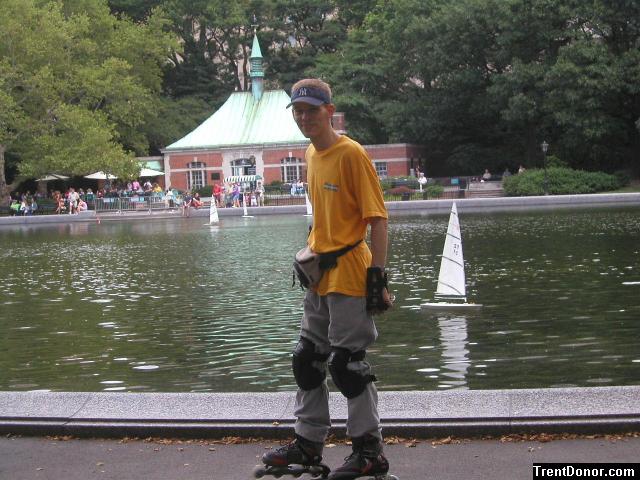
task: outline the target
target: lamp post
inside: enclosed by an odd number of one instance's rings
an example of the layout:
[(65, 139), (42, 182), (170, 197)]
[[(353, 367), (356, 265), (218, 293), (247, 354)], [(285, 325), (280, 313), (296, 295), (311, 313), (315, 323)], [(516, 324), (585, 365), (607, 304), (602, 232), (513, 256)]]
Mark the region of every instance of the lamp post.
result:
[(543, 154), (543, 161), (544, 177), (543, 186), (544, 194), (548, 196), (548, 181), (546, 165), (546, 156), (548, 149), (549, 145), (546, 141), (542, 141), (541, 147)]

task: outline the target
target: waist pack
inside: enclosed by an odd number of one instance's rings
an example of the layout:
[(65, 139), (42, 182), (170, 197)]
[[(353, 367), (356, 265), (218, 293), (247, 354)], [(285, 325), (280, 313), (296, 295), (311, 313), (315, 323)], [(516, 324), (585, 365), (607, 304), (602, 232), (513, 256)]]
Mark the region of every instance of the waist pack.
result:
[(294, 271), (292, 287), (295, 283), (296, 275), (302, 288), (309, 288), (317, 286), (324, 272), (336, 266), (338, 258), (354, 248), (363, 241), (360, 240), (354, 244), (332, 252), (319, 253), (313, 252), (309, 246), (307, 246), (296, 253), (293, 265)]

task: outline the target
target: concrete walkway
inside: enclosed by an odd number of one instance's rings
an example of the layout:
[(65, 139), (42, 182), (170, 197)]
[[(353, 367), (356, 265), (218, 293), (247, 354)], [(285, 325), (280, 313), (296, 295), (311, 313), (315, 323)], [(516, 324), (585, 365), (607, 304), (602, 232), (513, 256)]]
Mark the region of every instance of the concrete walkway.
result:
[[(294, 393), (106, 393), (14, 392), (0, 392), (0, 434), (69, 435), (81, 437), (161, 436), (166, 437), (214, 438), (229, 436), (278, 438), (292, 436)], [(565, 432), (596, 433), (640, 431), (640, 386), (614, 387), (465, 391), (408, 392), (380, 392), (380, 414), (385, 435), (425, 438), (453, 435), (467, 437), (479, 435), (499, 435), (524, 432)], [(345, 430), (346, 402), (340, 394), (332, 393), (330, 399), (335, 434), (343, 435)]]
[[(451, 204), (455, 201), (460, 212), (485, 212), (523, 210), (619, 207), (627, 206), (636, 207), (640, 206), (640, 193), (614, 193), (610, 194), (559, 195), (524, 197), (508, 197), (405, 201), (385, 202), (390, 215), (408, 212), (434, 214), (449, 213)], [(0, 217), (0, 226), (10, 226), (88, 222), (96, 222), (98, 217), (103, 221), (142, 220), (155, 219), (182, 219), (181, 212), (178, 208), (169, 211), (165, 210), (115, 213), (100, 213), (97, 217), (95, 211), (87, 211), (77, 215), (46, 215), (6, 217)], [(303, 205), (264, 207), (251, 207), (247, 209), (249, 214), (257, 216), (280, 214), (303, 214), (307, 208)], [(218, 210), (219, 217), (243, 216), (243, 208), (223, 208)], [(191, 217), (209, 217), (209, 208), (191, 209)]]
[[(0, 439), (0, 479), (8, 480), (249, 480), (253, 469), (263, 452), (279, 443), (265, 441), (243, 444), (219, 444), (208, 442), (195, 442), (183, 443), (159, 441), (77, 440), (10, 437)], [(640, 457), (640, 437), (614, 437), (566, 439), (553, 441), (526, 441), (508, 442), (497, 440), (450, 441), (432, 443), (431, 441), (405, 442), (384, 446), (391, 465), (390, 471), (402, 480), (532, 480), (533, 463), (574, 462), (637, 462)], [(343, 458), (350, 453), (350, 447), (343, 444), (330, 444), (323, 451), (324, 461), (332, 468), (342, 464)], [(640, 466), (636, 466), (634, 478), (640, 478)]]

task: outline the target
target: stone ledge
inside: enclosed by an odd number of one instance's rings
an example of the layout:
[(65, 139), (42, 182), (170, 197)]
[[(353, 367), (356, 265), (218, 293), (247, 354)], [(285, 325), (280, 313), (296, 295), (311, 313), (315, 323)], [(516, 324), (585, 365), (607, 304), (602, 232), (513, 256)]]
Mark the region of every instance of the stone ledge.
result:
[[(216, 438), (225, 436), (262, 437), (286, 437), (292, 434), (295, 419), (293, 413), (294, 393), (118, 393), (0, 392), (0, 434), (71, 435), (82, 437), (162, 436), (169, 437)], [(640, 386), (615, 387), (431, 392), (380, 392), (379, 409), (385, 434), (415, 437), (498, 435), (525, 432), (607, 433), (640, 430)], [(334, 432), (341, 436), (345, 433), (346, 401), (340, 394), (331, 393), (330, 406)]]

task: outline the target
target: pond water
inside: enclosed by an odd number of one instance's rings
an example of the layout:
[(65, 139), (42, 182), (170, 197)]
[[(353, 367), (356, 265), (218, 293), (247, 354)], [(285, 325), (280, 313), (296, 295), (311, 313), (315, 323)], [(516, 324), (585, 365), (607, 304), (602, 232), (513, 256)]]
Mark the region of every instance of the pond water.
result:
[[(301, 215), (225, 218), (218, 227), (205, 226), (202, 218), (10, 228), (0, 229), (0, 329), (0, 390), (195, 392), (276, 391), (296, 389), (290, 369), (290, 353), (297, 340), (303, 292), (291, 286), (291, 256), (305, 242), (308, 220)], [(427, 314), (418, 305), (433, 298), (448, 215), (395, 215), (390, 221), (389, 275), (396, 298), (396, 308), (375, 320), (381, 337), (368, 353), (382, 390), (488, 389), (640, 384), (640, 211), (636, 209), (569, 210), (483, 214), (460, 211), (470, 300), (485, 305), (479, 313), (472, 315)]]

